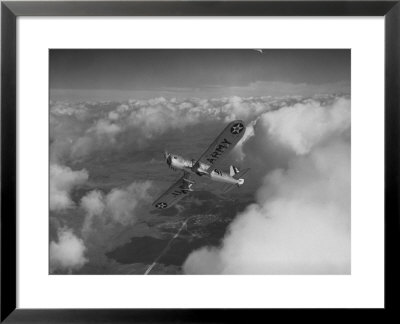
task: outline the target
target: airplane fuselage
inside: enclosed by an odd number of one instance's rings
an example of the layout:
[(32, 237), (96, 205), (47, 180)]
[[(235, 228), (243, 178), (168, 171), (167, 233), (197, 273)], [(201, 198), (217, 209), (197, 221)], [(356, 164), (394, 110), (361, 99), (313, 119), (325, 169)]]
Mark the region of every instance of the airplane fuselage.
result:
[(174, 154), (169, 154), (167, 161), (168, 164), (172, 169), (185, 171), (194, 175), (207, 177), (214, 181), (219, 182), (230, 184), (235, 184), (240, 185), (243, 183), (243, 179), (237, 179), (233, 178), (230, 174), (222, 171), (216, 168), (212, 171), (208, 173), (207, 171), (211, 165), (199, 162), (197, 166), (195, 166), (196, 161), (187, 159)]

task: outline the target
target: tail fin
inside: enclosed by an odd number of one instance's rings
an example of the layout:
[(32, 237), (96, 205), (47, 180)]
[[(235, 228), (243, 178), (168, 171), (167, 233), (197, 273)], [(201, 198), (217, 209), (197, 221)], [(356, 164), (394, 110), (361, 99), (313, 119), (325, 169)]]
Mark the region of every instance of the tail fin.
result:
[(230, 176), (232, 176), (232, 177), (238, 173), (239, 173), (239, 172), (238, 168), (232, 165), (230, 167)]

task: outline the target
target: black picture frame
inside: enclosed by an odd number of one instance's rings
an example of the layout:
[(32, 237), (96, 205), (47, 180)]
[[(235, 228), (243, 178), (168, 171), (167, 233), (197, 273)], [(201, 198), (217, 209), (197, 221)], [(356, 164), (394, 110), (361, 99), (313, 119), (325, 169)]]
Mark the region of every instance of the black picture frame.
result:
[[(17, 293), (16, 288), (16, 212), (17, 208), (16, 193), (17, 188), (16, 175), (16, 141), (17, 137), (16, 114), (16, 43), (17, 39), (16, 20), (18, 16), (384, 16), (385, 20), (385, 305), (384, 309), (366, 310), (345, 310), (347, 316), (356, 311), (358, 319), (383, 320), (382, 316), (392, 316), (398, 306), (396, 301), (399, 285), (399, 266), (395, 264), (399, 254), (399, 234), (400, 230), (399, 213), (399, 157), (400, 153), (399, 140), (400, 118), (399, 112), (400, 92), (400, 0), (394, 1), (226, 1), (119, 1), (85, 2), (5, 1), (1, 3), (1, 322), (12, 323), (32, 322), (45, 323), (73, 323), (106, 322), (124, 323), (139, 322), (212, 322), (257, 321), (280, 311), (276, 310), (178, 309), (26, 309), (16, 308)], [(310, 318), (323, 316), (327, 319), (327, 313), (321, 314), (321, 310), (294, 310), (297, 316)], [(339, 319), (344, 315), (337, 310), (323, 310)]]

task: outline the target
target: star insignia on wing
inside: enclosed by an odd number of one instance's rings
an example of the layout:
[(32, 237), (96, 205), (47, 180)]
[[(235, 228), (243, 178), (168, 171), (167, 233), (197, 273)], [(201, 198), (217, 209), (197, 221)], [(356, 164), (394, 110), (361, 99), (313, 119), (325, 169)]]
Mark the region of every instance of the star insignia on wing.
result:
[(239, 134), (242, 130), (243, 132), (244, 127), (243, 124), (239, 123), (236, 124), (231, 127), (231, 133), (234, 134)]
[(163, 202), (159, 202), (161, 203), (156, 204), (155, 208), (156, 206), (156, 208), (163, 209), (167, 207), (167, 204)]

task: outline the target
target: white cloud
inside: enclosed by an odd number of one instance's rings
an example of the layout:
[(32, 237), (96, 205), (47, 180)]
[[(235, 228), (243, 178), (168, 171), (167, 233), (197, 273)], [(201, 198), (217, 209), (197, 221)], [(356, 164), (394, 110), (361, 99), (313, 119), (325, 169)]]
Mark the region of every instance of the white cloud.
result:
[(79, 269), (88, 261), (85, 256), (86, 248), (83, 241), (74, 235), (71, 229), (63, 228), (58, 230), (58, 242), (50, 241), (50, 273), (58, 270), (65, 271), (70, 271)]
[(71, 200), (70, 193), (73, 188), (86, 182), (88, 178), (88, 174), (86, 170), (74, 171), (69, 167), (63, 166), (56, 164), (50, 164), (50, 210), (61, 210), (73, 207), (75, 203)]
[(81, 206), (88, 214), (93, 215), (97, 215), (101, 214), (104, 210), (105, 206), (104, 203), (104, 199), (103, 194), (99, 191), (95, 190), (90, 192), (85, 196), (81, 198)]
[(246, 168), (251, 168), (251, 172), (247, 175), (248, 180), (246, 187), (258, 188), (261, 184), (260, 180), (269, 172), (277, 168), (287, 168), (289, 162), (297, 156), (307, 154), (315, 148), (340, 138), (350, 141), (350, 100), (343, 97), (330, 97), (326, 98), (305, 99), (301, 100), (286, 99), (284, 107), (281, 102), (275, 102), (273, 110), (265, 112), (253, 120), (248, 126), (250, 135), (243, 144), (238, 146), (235, 150), (237, 160)]
[(118, 112), (116, 111), (112, 111), (110, 112), (109, 113), (108, 118), (113, 121), (120, 119), (118, 118), (120, 117)]
[(113, 138), (113, 137), (121, 131), (120, 127), (116, 124), (115, 123), (111, 123), (107, 120), (101, 119), (96, 122), (95, 127), (89, 128), (88, 133), (93, 132), (97, 134), (95, 135), (102, 136), (109, 136)]
[(125, 188), (114, 188), (107, 195), (97, 190), (91, 191), (82, 197), (80, 206), (85, 212), (85, 220), (82, 228), (82, 232), (85, 236), (95, 234), (94, 232), (104, 231), (114, 231), (113, 225), (120, 225), (125, 226), (134, 224), (140, 215), (140, 211), (143, 206), (149, 203), (152, 197), (149, 193), (151, 186), (150, 180), (144, 182), (134, 182)]
[(108, 267), (109, 261), (105, 255), (106, 252), (115, 249), (116, 247), (126, 243), (131, 239), (130, 233), (135, 227), (140, 218), (145, 219), (149, 211), (149, 206), (153, 198), (150, 192), (152, 189), (151, 182), (146, 181), (144, 182), (134, 182), (127, 187), (115, 188), (108, 193), (97, 190), (90, 191), (82, 198), (80, 206), (84, 213), (84, 218), (81, 230), (81, 235), (84, 240), (87, 250), (86, 254), (90, 260), (91, 266), (98, 267)]
[[(283, 98), (257, 97), (234, 97), (215, 99), (187, 99), (183, 100), (160, 98), (149, 100), (131, 100), (123, 104), (85, 104), (84, 113), (65, 109), (52, 114), (52, 146), (51, 150), (59, 163), (63, 160), (129, 148), (139, 149), (148, 142), (158, 140), (168, 132), (198, 125), (217, 122), (222, 124), (231, 119), (243, 118), (249, 126), (243, 139), (235, 151), (243, 166), (253, 168), (246, 180), (247, 187), (257, 186), (256, 204), (250, 206), (233, 221), (221, 248), (205, 248), (191, 254), (183, 266), (187, 273), (349, 273), (350, 266), (350, 99), (322, 96), (318, 98), (287, 97)], [(81, 200), (80, 207), (86, 213), (81, 234), (89, 251), (109, 248), (108, 240), (114, 240), (123, 229), (134, 224), (146, 209), (150, 200), (151, 182), (135, 182), (127, 187), (114, 189), (107, 193), (96, 190), (87, 193)], [(85, 170), (75, 171), (54, 163), (50, 170), (50, 208), (55, 211), (75, 206), (70, 197), (72, 189), (88, 180), (88, 175)]]
[[(99, 102), (99, 103), (71, 104), (55, 102), (51, 106), (51, 155), (52, 161), (60, 163), (67, 163), (71, 160), (81, 159), (96, 153), (115, 152), (133, 148), (140, 149), (163, 136), (168, 132), (185, 129), (193, 126), (218, 122), (222, 124), (235, 119), (243, 119), (246, 123), (250, 123), (261, 114), (287, 106), (292, 106), (296, 103), (303, 103), (306, 99), (302, 97), (289, 97), (275, 98), (266, 96), (262, 97), (244, 97), (233, 96), (228, 97), (209, 99), (189, 98), (185, 99), (167, 98), (162, 97), (145, 100), (130, 100), (124, 103)], [(324, 100), (331, 100), (332, 95), (322, 96), (312, 104), (320, 105)]]
[(350, 274), (350, 141), (349, 137), (350, 125), (350, 101), (337, 100), (329, 105), (322, 105), (316, 102), (310, 102), (265, 113), (255, 127), (255, 136), (244, 144), (243, 150), (246, 155), (246, 161), (253, 157), (258, 157), (260, 162), (258, 167), (262, 166), (262, 162), (274, 157), (271, 153), (275, 151), (293, 152), (290, 154), (282, 154), (279, 165), (288, 165), (285, 169), (270, 169), (272, 165), (266, 165), (267, 174), (257, 192), (256, 203), (247, 207), (245, 211), (236, 216), (219, 248), (203, 248), (190, 254), (184, 265), (185, 273), (267, 274)]
[(86, 213), (86, 215), (82, 229), (82, 232), (86, 232), (90, 230), (92, 224), (92, 220), (94, 216), (101, 215), (104, 211), (105, 207), (104, 196), (102, 192), (96, 190), (89, 192), (86, 196), (82, 197), (81, 202), (81, 206)]
[(336, 135), (340, 135), (345, 131), (349, 129), (350, 123), (350, 100), (344, 99), (338, 99), (333, 105), (323, 106), (317, 101), (311, 100), (306, 103), (300, 103), (290, 107), (286, 107), (275, 111), (263, 114), (261, 118), (264, 127), (268, 129), (268, 135), (281, 144), (294, 150), (298, 154), (305, 154), (311, 151), (313, 147), (323, 141), (331, 138)]
[(243, 147), (248, 140), (254, 136), (255, 136), (255, 132), (254, 128), (257, 122), (258, 118), (246, 125), (245, 133), (242, 138), (237, 144), (234, 149), (234, 153), (237, 155), (238, 155), (239, 160), (243, 160), (245, 156), (245, 154), (243, 151)]
[(248, 120), (253, 118), (263, 112), (270, 109), (269, 104), (260, 98), (242, 98), (237, 96), (233, 96), (224, 100), (221, 110), (225, 115), (224, 119), (226, 123), (236, 119), (241, 119)]
[(50, 104), (51, 114), (57, 116), (74, 116), (79, 120), (83, 120), (88, 117), (88, 110), (86, 106), (81, 104), (70, 104), (63, 102), (50, 102)]
[(107, 211), (108, 211), (113, 221), (114, 221), (123, 225), (127, 225), (136, 221), (137, 215), (134, 214), (134, 212), (141, 202), (147, 202), (150, 198), (148, 190), (149, 190), (152, 184), (148, 181), (144, 182), (138, 183), (133, 183), (125, 189), (114, 189), (105, 197)]

